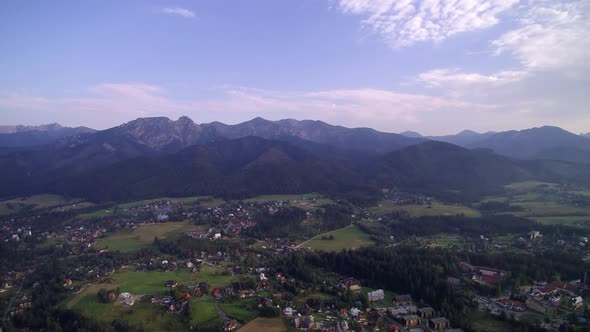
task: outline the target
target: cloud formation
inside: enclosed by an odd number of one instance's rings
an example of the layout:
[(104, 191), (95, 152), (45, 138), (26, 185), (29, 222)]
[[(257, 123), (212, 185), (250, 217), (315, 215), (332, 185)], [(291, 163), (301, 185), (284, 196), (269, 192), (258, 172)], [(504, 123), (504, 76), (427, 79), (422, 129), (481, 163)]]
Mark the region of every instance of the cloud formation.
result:
[(362, 25), (369, 28), (383, 38), (387, 44), (395, 48), (409, 46), (416, 43), (430, 41), (439, 42), (461, 32), (474, 31), (491, 27), (499, 22), (498, 16), (503, 12), (513, 7), (520, 0), (483, 0), (479, 1), (467, 0), (339, 0), (338, 7), (342, 13), (358, 15), (364, 17)]
[(163, 115), (173, 117), (183, 114), (206, 114), (213, 117), (210, 121), (219, 120), (219, 114), (226, 118), (248, 119), (257, 116), (275, 119), (287, 117), (318, 119), (356, 127), (360, 123), (367, 125), (390, 122), (403, 123), (414, 123), (422, 114), (447, 110), (487, 109), (491, 106), (477, 104), (440, 97), (376, 89), (340, 89), (316, 91), (273, 91), (240, 87), (227, 87), (223, 89), (221, 98), (211, 99), (183, 100), (167, 96), (164, 88), (141, 83), (129, 84), (117, 84), (101, 84), (88, 89), (90, 96), (62, 98), (51, 98), (18, 94), (0, 94), (0, 109), (23, 110), (39, 112), (85, 112), (108, 116), (112, 126), (127, 120), (132, 117)]
[(518, 28), (507, 32), (491, 43), (495, 48), (496, 54), (508, 53), (515, 57), (527, 68), (534, 70), (570, 70), (582, 67), (586, 69), (590, 68), (590, 39), (588, 35), (590, 31), (590, 1), (584, 0), (562, 2), (541, 0), (542, 1), (530, 1), (527, 6), (523, 8), (524, 13), (520, 19)]
[(161, 9), (161, 12), (167, 14), (185, 17), (186, 18), (191, 18), (195, 17), (195, 13), (187, 9), (179, 7), (167, 7)]

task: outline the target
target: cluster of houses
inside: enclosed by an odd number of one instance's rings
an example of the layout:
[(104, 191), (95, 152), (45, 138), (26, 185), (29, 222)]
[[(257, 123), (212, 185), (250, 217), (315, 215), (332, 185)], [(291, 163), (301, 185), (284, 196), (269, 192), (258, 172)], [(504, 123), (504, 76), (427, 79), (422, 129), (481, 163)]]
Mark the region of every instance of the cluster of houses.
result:
[[(370, 331), (383, 331), (380, 327), (391, 332), (446, 331), (462, 331), (458, 329), (453, 329), (448, 319), (444, 317), (440, 317), (432, 307), (417, 308), (410, 294), (402, 294), (394, 295), (391, 299), (387, 299), (385, 292), (381, 289), (366, 292), (370, 307), (364, 308), (362, 302), (357, 302), (353, 307), (336, 309), (328, 307), (311, 308), (308, 304), (301, 305), (298, 309), (288, 306), (282, 310), (283, 316), (292, 317), (292, 325), (297, 329), (308, 331), (347, 331), (351, 330)], [(362, 292), (362, 287), (360, 281), (354, 278), (342, 278), (337, 286), (341, 289), (356, 292)]]
[(574, 310), (580, 309), (584, 303), (584, 297), (590, 296), (590, 289), (578, 279), (573, 281), (565, 282), (555, 281), (551, 283), (543, 282), (538, 282), (534, 285), (525, 291), (526, 297), (526, 307), (532, 310), (542, 313), (558, 313), (559, 309)]
[(467, 279), (472, 281), (475, 286), (482, 285), (494, 285), (498, 283), (502, 278), (506, 276), (506, 271), (504, 271), (488, 267), (479, 266), (475, 266), (470, 264), (466, 262), (459, 262), (458, 265), (460, 269), (464, 272), (464, 277)]

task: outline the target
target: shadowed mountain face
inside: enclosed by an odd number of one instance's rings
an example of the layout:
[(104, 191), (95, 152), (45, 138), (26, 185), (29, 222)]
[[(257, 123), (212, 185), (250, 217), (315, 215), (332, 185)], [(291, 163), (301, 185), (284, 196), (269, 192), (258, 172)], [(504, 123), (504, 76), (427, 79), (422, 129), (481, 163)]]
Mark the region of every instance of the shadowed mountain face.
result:
[(238, 139), (193, 146), (171, 154), (163, 154), (137, 157), (114, 163), (108, 166), (72, 175), (61, 171), (39, 176), (33, 183), (23, 187), (24, 191), (51, 191), (98, 200), (120, 200), (168, 195), (180, 196), (189, 195), (214, 195), (240, 197), (257, 194), (286, 193), (300, 193), (316, 191), (335, 192), (369, 188), (358, 174), (335, 163), (331, 163), (320, 159), (314, 154), (284, 142), (267, 140), (259, 137), (246, 137)]
[(557, 127), (546, 126), (542, 127), (518, 131), (511, 131), (499, 133), (480, 141), (467, 145), (471, 148), (486, 148), (491, 149), (497, 153), (519, 159), (538, 159), (559, 160), (590, 163), (590, 140), (571, 133)]
[(96, 131), (90, 128), (82, 127), (71, 128), (67, 127), (63, 127), (56, 123), (39, 126), (0, 126), (0, 149), (31, 147), (33, 146), (46, 145), (54, 142), (63, 137), (92, 133)]
[(175, 121), (165, 118), (139, 119), (107, 130), (63, 137), (42, 147), (21, 149), (0, 155), (0, 196), (50, 192), (86, 197), (96, 200), (122, 200), (169, 195), (197, 195), (208, 194), (237, 197), (259, 194), (280, 193), (364, 191), (373, 192), (377, 189), (395, 187), (444, 195), (457, 195), (475, 197), (497, 191), (506, 183), (531, 179), (587, 183), (590, 170), (586, 165), (567, 162), (534, 160), (528, 161), (513, 159), (496, 154), (491, 150), (524, 158), (569, 159), (574, 153), (580, 156), (577, 161), (585, 161), (588, 154), (582, 154), (590, 140), (553, 127), (536, 128), (529, 131), (479, 134), (467, 131), (455, 136), (483, 139), (471, 150), (447, 143), (384, 133), (365, 128), (351, 129), (331, 125), (318, 121), (300, 121), (292, 120), (270, 121), (258, 118), (236, 125), (216, 123), (198, 125), (185, 116)]

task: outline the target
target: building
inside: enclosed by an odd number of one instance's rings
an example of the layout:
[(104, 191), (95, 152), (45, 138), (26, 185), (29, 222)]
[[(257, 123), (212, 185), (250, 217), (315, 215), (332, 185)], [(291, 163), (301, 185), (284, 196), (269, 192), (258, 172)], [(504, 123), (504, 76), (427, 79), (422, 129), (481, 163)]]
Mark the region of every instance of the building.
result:
[(402, 317), (402, 322), (406, 328), (414, 327), (419, 325), (420, 323), (420, 318), (416, 315), (407, 315)]
[(426, 308), (422, 308), (418, 309), (418, 314), (420, 318), (425, 319), (433, 317), (434, 313), (434, 309), (431, 307), (424, 307)]
[(370, 292), (367, 294), (369, 303), (370, 302), (373, 302), (380, 301), (384, 300), (384, 295), (385, 297), (384, 291), (381, 289), (379, 289), (372, 292)]
[(398, 305), (407, 305), (412, 304), (412, 299), (411, 295), (407, 294), (403, 294), (405, 295), (395, 295), (394, 300)]
[(449, 320), (443, 317), (439, 317), (437, 318), (431, 318), (430, 321), (430, 327), (437, 330), (441, 330), (449, 328), (450, 325)]

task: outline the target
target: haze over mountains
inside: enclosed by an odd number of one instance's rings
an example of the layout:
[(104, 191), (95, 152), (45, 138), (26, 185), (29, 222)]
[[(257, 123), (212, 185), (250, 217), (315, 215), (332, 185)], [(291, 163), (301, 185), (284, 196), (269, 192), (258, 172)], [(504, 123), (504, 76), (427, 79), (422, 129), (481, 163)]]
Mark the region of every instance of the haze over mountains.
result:
[(259, 118), (235, 125), (219, 123), (197, 124), (185, 116), (175, 121), (161, 117), (139, 119), (102, 131), (94, 131), (87, 128), (65, 128), (53, 126), (60, 134), (27, 141), (17, 136), (32, 132), (43, 133), (51, 130), (18, 131), (1, 135), (0, 148), (6, 148), (0, 158), (0, 196), (52, 192), (98, 200), (121, 200), (168, 195), (213, 195), (241, 197), (257, 194), (321, 191), (326, 192), (373, 192), (386, 187), (397, 187), (443, 195), (480, 195), (498, 190), (505, 183), (532, 179), (586, 183), (590, 178), (590, 145), (590, 139), (553, 127), (544, 127), (518, 131), (479, 134), (469, 131), (442, 137), (422, 137), (416, 133), (393, 134), (380, 132), (367, 128), (347, 128), (309, 120), (290, 120), (270, 121)]

